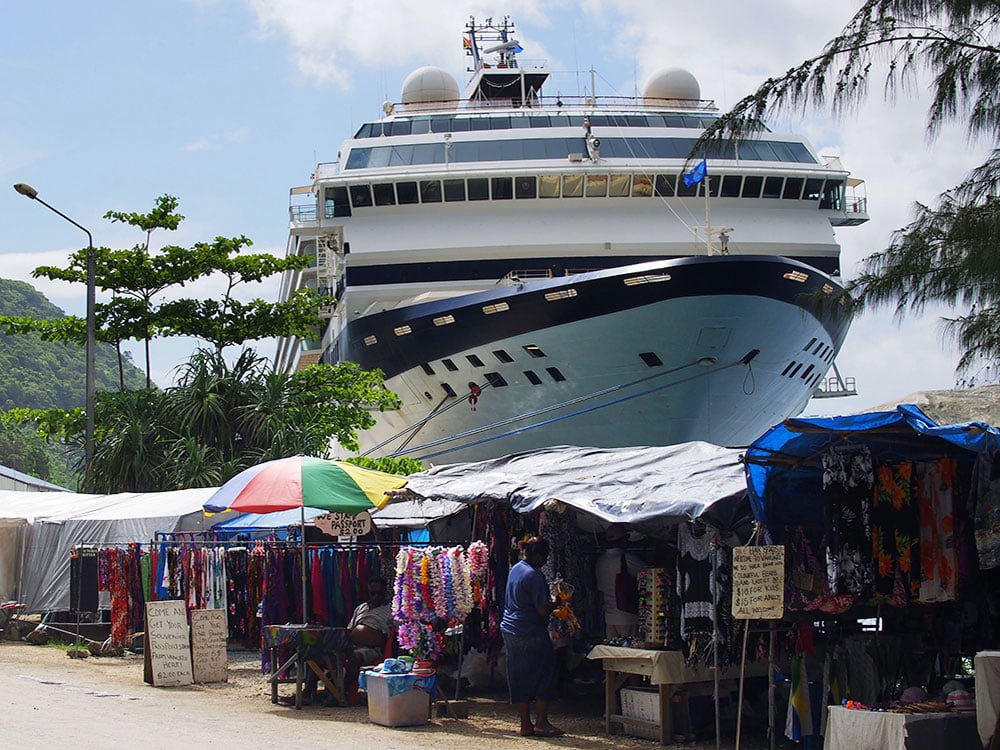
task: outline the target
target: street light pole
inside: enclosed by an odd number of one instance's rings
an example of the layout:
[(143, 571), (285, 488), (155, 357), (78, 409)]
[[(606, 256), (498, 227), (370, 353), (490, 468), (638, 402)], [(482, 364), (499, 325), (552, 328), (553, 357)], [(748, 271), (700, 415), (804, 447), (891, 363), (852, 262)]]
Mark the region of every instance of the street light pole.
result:
[(92, 463), (95, 440), (96, 368), (95, 363), (96, 341), (96, 259), (92, 236), (89, 230), (39, 197), (36, 189), (25, 183), (18, 183), (13, 186), (16, 192), (40, 203), (84, 232), (88, 239), (86, 262), (86, 284), (87, 290), (86, 313), (86, 337), (85, 356), (86, 364), (85, 387), (85, 412), (86, 422), (85, 435), (84, 490), (88, 491), (92, 489)]

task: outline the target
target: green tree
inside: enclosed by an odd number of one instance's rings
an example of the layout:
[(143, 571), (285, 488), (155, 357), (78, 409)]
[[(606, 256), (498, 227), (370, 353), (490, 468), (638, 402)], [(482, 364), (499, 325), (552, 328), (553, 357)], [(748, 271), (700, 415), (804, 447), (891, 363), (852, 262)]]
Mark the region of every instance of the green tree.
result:
[[(309, 289), (298, 290), (288, 301), (274, 303), (259, 299), (240, 301), (234, 295), (243, 284), (257, 282), (284, 271), (305, 268), (312, 260), (302, 256), (280, 258), (267, 254), (242, 254), (253, 242), (244, 236), (232, 238), (216, 237), (213, 241), (196, 243), (191, 249), (170, 244), (152, 253), (149, 248), (150, 235), (155, 229), (175, 230), (184, 217), (176, 213), (178, 199), (164, 194), (148, 214), (108, 212), (104, 218), (136, 227), (145, 233), (144, 242), (124, 250), (95, 247), (97, 287), (112, 297), (96, 304), (97, 340), (117, 344), (128, 339), (143, 342), (146, 350), (147, 388), (152, 385), (150, 378), (149, 343), (155, 337), (189, 335), (203, 340), (220, 352), (228, 346), (276, 336), (313, 335), (320, 321), (317, 308), (332, 301)], [(45, 340), (85, 344), (85, 320), (71, 316), (48, 320), (27, 316), (0, 316), (0, 326), (9, 334), (37, 333)], [(66, 268), (44, 266), (34, 269), (33, 276), (78, 283), (86, 283), (86, 248), (73, 254)], [(196, 280), (213, 275), (225, 279), (225, 289), (221, 297), (209, 299), (188, 298), (168, 299), (170, 293)]]
[(885, 89), (891, 96), (927, 77), (931, 82), (927, 126), (931, 138), (949, 121), (964, 122), (969, 141), (982, 139), (993, 147), (985, 162), (971, 171), (961, 183), (942, 192), (935, 207), (917, 204), (912, 222), (893, 233), (887, 247), (863, 259), (861, 273), (847, 287), (856, 307), (894, 305), (898, 316), (921, 313), (929, 304), (942, 303), (961, 313), (945, 319), (946, 329), (961, 349), (958, 370), (967, 370), (977, 363), (1000, 360), (1000, 254), (996, 250), (996, 238), (1000, 236), (1000, 47), (1000, 7), (995, 0), (870, 0), (862, 5), (848, 25), (816, 56), (767, 81), (720, 118), (695, 144), (692, 157), (711, 156), (723, 141), (751, 138), (760, 131), (762, 118), (777, 112), (829, 104), (836, 113), (849, 111), (867, 96), (869, 80), (885, 71)]
[[(295, 373), (274, 372), (268, 361), (247, 348), (231, 364), (216, 350), (198, 350), (181, 369), (176, 384), (168, 388), (98, 393), (92, 492), (150, 491), (218, 485), (245, 468), (261, 462), (297, 454), (326, 456), (333, 438), (349, 449), (357, 448), (357, 431), (375, 425), (372, 411), (398, 407), (399, 399), (384, 387), (380, 371), (363, 371), (356, 364), (314, 365)], [(41, 434), (73, 444), (82, 443), (84, 428), (82, 410), (16, 410), (8, 418), (33, 425)]]

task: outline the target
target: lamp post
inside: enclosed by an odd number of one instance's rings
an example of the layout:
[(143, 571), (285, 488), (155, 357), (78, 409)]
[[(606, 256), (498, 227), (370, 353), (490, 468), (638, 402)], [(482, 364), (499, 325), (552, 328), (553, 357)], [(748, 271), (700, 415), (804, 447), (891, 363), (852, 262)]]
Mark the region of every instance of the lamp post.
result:
[(86, 262), (86, 282), (87, 290), (86, 313), (86, 337), (85, 356), (86, 364), (85, 387), (85, 414), (86, 420), (85, 437), (84, 490), (90, 490), (92, 486), (92, 461), (94, 452), (96, 375), (95, 361), (96, 339), (96, 259), (91, 232), (68, 216), (38, 197), (38, 192), (30, 184), (18, 183), (13, 186), (16, 192), (38, 202), (81, 230), (87, 235), (88, 243)]

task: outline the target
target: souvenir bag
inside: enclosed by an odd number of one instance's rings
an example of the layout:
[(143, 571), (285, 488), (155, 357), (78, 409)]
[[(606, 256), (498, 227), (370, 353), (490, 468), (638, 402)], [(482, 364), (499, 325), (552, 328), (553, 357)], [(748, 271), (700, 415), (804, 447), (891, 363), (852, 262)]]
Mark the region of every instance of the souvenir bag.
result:
[(638, 597), (637, 580), (635, 576), (630, 575), (628, 571), (625, 553), (623, 552), (621, 558), (621, 567), (615, 578), (615, 588), (616, 606), (618, 610), (631, 614), (638, 614)]

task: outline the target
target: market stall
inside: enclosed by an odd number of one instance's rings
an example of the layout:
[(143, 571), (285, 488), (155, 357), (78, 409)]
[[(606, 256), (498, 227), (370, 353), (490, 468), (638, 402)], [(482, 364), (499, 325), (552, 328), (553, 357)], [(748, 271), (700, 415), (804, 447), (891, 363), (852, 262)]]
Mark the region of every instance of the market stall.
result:
[[(817, 697), (823, 707), (818, 726), (807, 721), (801, 705), (788, 713), (804, 720), (786, 732), (794, 739), (825, 732), (828, 747), (843, 742), (842, 733), (867, 727), (895, 738), (877, 746), (894, 748), (917, 720), (885, 717), (886, 710), (901, 710), (905, 717), (942, 706), (948, 711), (970, 707), (972, 682), (965, 666), (977, 651), (1000, 644), (1000, 626), (994, 614), (1000, 604), (1000, 432), (982, 423), (939, 426), (913, 405), (901, 405), (894, 411), (840, 417), (786, 420), (757, 439), (746, 451), (745, 462), (750, 501), (764, 541), (785, 547), (786, 572), (784, 596), (785, 620), (805, 623), (811, 634), (796, 652), (809, 652), (814, 641), (826, 645)], [(949, 732), (934, 716), (923, 716), (919, 733)], [(846, 700), (847, 709), (825, 710)]]

